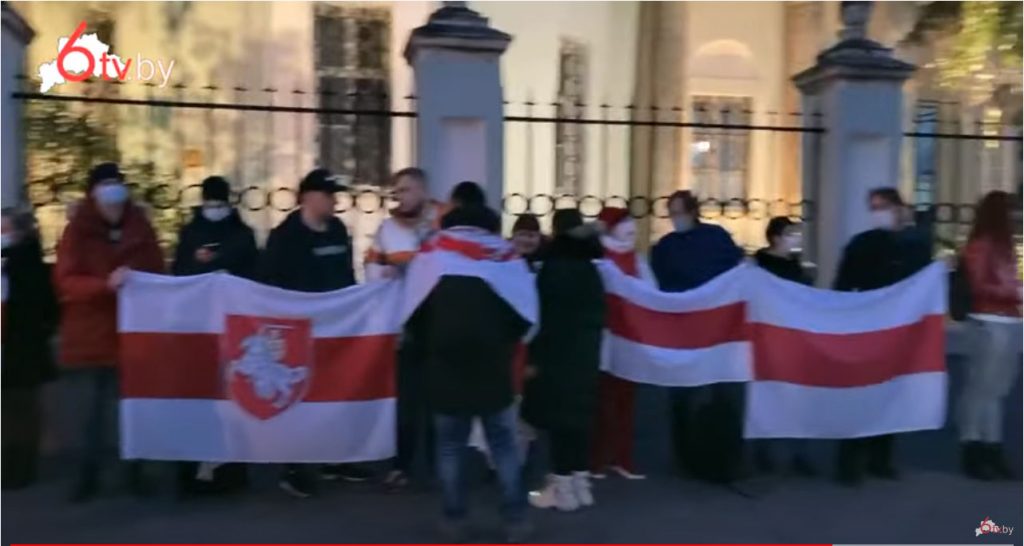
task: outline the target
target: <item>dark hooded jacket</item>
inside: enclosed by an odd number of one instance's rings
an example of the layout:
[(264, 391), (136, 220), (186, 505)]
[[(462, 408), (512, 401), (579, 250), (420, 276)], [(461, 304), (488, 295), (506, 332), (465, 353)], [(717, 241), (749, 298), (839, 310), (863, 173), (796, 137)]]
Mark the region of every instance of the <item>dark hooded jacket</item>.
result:
[(262, 282), (285, 289), (307, 292), (322, 292), (340, 289), (355, 284), (352, 244), (345, 225), (335, 217), (328, 219), (326, 231), (318, 232), (306, 226), (301, 217), (301, 209), (297, 209), (287, 216), (269, 235), (264, 253), (259, 277)]
[(911, 276), (931, 263), (931, 252), (927, 238), (915, 228), (908, 228), (898, 231), (874, 229), (857, 234), (844, 249), (833, 288), (842, 291), (865, 291), (889, 286)]
[(3, 304), (2, 333), (2, 384), (4, 389), (33, 387), (54, 378), (56, 372), (50, 341), (57, 327), (58, 315), (57, 300), (52, 286), (49, 268), (44, 264), (40, 242), (36, 237), (27, 237), (21, 241), (3, 250), (3, 273), (6, 293)]
[(593, 260), (601, 257), (601, 248), (590, 239), (578, 239), (563, 235), (555, 238), (547, 248), (544, 262), (537, 276), (537, 286), (540, 305), (540, 329), (529, 348), (530, 362), (537, 374), (526, 383), (522, 413), (527, 421), (540, 428), (553, 429), (589, 427), (594, 419), (600, 360), (601, 337), (605, 322), (605, 294), (601, 279)]
[[(181, 229), (172, 269), (173, 275), (193, 275), (222, 270), (237, 276), (251, 278), (255, 277), (259, 256), (253, 231), (242, 220), (234, 208), (228, 217), (218, 222), (209, 221), (203, 216), (201, 207), (195, 207), (191, 221)], [(196, 252), (203, 247), (208, 248), (214, 255), (213, 259), (205, 263), (196, 260)]]

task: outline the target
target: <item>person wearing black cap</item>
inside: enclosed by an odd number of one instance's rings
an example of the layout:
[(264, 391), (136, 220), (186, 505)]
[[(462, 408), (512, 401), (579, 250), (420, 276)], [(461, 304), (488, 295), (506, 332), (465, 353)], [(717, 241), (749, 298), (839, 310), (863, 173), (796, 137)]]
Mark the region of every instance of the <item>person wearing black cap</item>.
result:
[[(335, 193), (346, 189), (337, 183), (334, 175), (326, 169), (318, 168), (308, 173), (299, 185), (299, 208), (288, 215), (269, 235), (262, 261), (260, 279), (267, 284), (291, 290), (306, 292), (323, 292), (341, 289), (355, 284), (352, 244), (345, 225), (335, 216)], [(315, 486), (310, 474), (297, 465), (289, 465), (279, 484), (282, 489), (295, 497), (304, 498), (312, 495)], [(358, 467), (351, 465), (330, 465), (325, 468), (324, 478), (340, 477), (353, 481), (363, 481), (368, 477)]]
[(268, 284), (287, 289), (308, 292), (321, 292), (341, 289), (356, 283), (353, 267), (353, 252), (350, 238), (345, 225), (334, 215), (335, 193), (346, 189), (337, 183), (335, 178), (327, 169), (315, 169), (306, 175), (299, 185), (299, 208), (288, 215), (269, 235), (262, 262), (262, 280)]
[[(90, 171), (86, 196), (77, 207), (58, 243), (54, 279), (60, 306), (59, 360), (70, 372), (67, 377), (84, 398), (75, 400), (81, 419), (83, 453), (79, 461), (80, 468), (72, 493), (72, 500), (79, 502), (93, 498), (99, 491), (102, 465), (110, 435), (117, 433), (107, 428), (109, 414), (115, 412), (118, 396), (118, 370), (117, 293), (123, 284), (129, 269), (157, 273), (164, 272), (164, 262), (155, 231), (143, 211), (132, 202), (117, 163), (101, 163)], [(127, 467), (129, 484), (135, 493), (144, 493), (146, 489), (139, 463)]]
[(254, 277), (259, 255), (253, 230), (243, 222), (238, 213), (229, 203), (230, 190), (228, 182), (220, 176), (210, 176), (202, 182), (202, 206), (195, 208), (192, 221), (181, 228), (172, 271), (176, 275), (191, 275), (219, 271), (225, 271), (234, 275), (249, 278)]

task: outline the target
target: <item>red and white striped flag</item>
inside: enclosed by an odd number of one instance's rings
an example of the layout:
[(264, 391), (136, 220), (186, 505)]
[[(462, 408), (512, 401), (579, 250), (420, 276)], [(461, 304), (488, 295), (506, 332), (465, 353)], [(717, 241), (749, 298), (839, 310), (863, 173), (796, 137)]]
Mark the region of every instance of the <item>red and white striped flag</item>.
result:
[(649, 284), (625, 274), (611, 262), (601, 260), (599, 267), (605, 287), (607, 304), (606, 329), (602, 351), (602, 368), (615, 375), (635, 382), (666, 386), (694, 386), (722, 382), (746, 382), (752, 378), (750, 343), (746, 334), (745, 291), (746, 268), (738, 266), (696, 289), (679, 293), (661, 292)]
[(393, 456), (395, 445), (395, 357), (402, 292), (400, 282), (376, 283), (328, 293), (309, 294), (282, 290), (220, 273), (189, 277), (170, 277), (132, 272), (119, 297), (120, 348), (122, 373), (121, 406), (122, 456), (127, 459), (188, 460), (219, 462), (285, 462), (298, 463), (379, 460)]
[(940, 428), (945, 418), (946, 385), (944, 328), (946, 268), (938, 262), (898, 284), (879, 290), (855, 293), (821, 290), (786, 281), (750, 264), (736, 267), (695, 290), (679, 293), (659, 292), (605, 262), (600, 267), (607, 292), (608, 312), (602, 368), (613, 374), (636, 382), (667, 386), (693, 386), (724, 382), (748, 382), (745, 435), (751, 438), (846, 438)]
[(941, 428), (946, 416), (947, 378), (945, 360), (946, 267), (937, 262), (894, 286), (866, 292), (836, 292), (811, 288), (784, 281), (755, 267), (748, 270), (748, 312), (754, 357), (754, 380), (748, 388), (746, 436), (754, 438), (851, 438)]
[[(401, 315), (403, 320), (408, 318), (431, 292), (440, 278), (446, 275), (478, 277), (483, 280), (525, 320), (536, 328), (539, 319), (539, 303), (533, 275), (522, 258), (517, 255), (509, 242), (496, 235), (479, 228), (458, 226), (440, 231), (424, 243), (420, 251), (410, 264), (405, 279), (405, 289)], [(530, 337), (535, 328), (531, 328)]]

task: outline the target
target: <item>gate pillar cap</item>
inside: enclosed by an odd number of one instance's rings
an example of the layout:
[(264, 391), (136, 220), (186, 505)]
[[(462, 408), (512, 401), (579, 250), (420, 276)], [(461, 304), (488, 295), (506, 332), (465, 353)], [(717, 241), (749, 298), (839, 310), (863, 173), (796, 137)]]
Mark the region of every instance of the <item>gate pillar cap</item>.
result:
[(873, 2), (859, 1), (843, 1), (841, 8), (841, 18), (844, 26), (839, 33), (840, 42), (818, 54), (815, 65), (797, 74), (792, 78), (796, 86), (806, 94), (815, 94), (824, 83), (835, 80), (863, 79), (904, 81), (916, 70), (916, 66), (894, 57), (892, 49), (866, 37), (866, 28)]
[(415, 28), (411, 33), (404, 52), (405, 59), (411, 64), (420, 50), (424, 48), (435, 48), (467, 51), (490, 52), (497, 54), (503, 53), (511, 41), (511, 35), (489, 26), (488, 19), (466, 6), (464, 2), (443, 2), (444, 6), (432, 13), (425, 25)]

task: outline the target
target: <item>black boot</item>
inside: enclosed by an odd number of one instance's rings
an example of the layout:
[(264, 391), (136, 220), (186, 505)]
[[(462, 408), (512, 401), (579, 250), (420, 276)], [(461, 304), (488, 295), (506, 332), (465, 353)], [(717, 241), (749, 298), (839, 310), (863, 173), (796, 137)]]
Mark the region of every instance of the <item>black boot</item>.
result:
[(983, 444), (982, 448), (984, 455), (983, 462), (994, 478), (1004, 480), (1011, 480), (1016, 479), (1012, 471), (1011, 471), (1003, 453), (1002, 444), (996, 443)]
[(98, 468), (94, 465), (85, 465), (81, 469), (71, 492), (69, 500), (74, 503), (81, 503), (90, 501), (95, 497), (98, 492), (99, 484), (99, 473)]
[(970, 478), (983, 481), (988, 481), (994, 478), (989, 467), (985, 462), (984, 445), (979, 442), (966, 442), (962, 444), (961, 461), (961, 465), (963, 473)]

